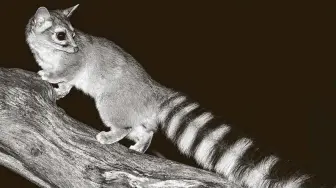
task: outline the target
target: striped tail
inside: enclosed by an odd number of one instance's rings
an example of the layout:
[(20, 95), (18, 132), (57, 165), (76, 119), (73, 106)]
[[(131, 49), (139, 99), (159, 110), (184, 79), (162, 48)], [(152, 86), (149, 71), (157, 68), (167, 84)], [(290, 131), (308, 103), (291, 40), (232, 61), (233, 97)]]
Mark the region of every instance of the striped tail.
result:
[(230, 180), (240, 185), (252, 188), (291, 188), (306, 187), (305, 185), (309, 179), (307, 175), (299, 175), (297, 172), (293, 173), (288, 173), (288, 169), (294, 170), (290, 168), (286, 168), (288, 162), (280, 160), (269, 152), (263, 152), (256, 146), (252, 140), (246, 137), (234, 127), (224, 123), (220, 118), (216, 117), (210, 112), (201, 107), (198, 103), (194, 102), (184, 95), (180, 94), (176, 94), (164, 102), (161, 106), (159, 117), (161, 125), (162, 131), (166, 136), (174, 142), (182, 153), (188, 156), (192, 156), (200, 165), (207, 169), (216, 171), (218, 173), (222, 174)]

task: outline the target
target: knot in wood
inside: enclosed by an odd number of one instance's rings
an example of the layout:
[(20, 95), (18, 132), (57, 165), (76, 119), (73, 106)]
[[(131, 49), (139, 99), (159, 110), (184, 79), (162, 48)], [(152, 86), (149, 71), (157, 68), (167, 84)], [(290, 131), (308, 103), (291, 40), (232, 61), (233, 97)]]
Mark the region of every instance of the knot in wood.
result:
[(43, 150), (44, 150), (43, 146), (34, 146), (30, 148), (30, 154), (35, 157), (39, 156), (39, 155), (43, 154)]

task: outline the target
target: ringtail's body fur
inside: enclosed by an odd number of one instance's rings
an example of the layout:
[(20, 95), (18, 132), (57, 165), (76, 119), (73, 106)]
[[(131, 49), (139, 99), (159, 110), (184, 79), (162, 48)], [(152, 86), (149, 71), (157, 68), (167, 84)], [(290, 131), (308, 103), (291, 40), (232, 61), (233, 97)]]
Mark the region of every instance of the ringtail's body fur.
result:
[(100, 132), (96, 137), (101, 144), (112, 144), (126, 137), (136, 142), (131, 149), (144, 153), (150, 144), (153, 135), (159, 128), (169, 138), (174, 141), (182, 153), (194, 157), (197, 162), (205, 168), (218, 172), (240, 185), (252, 188), (276, 188), (280, 187), (293, 188), (304, 187), (309, 181), (306, 175), (290, 174), (285, 171), (281, 174), (282, 161), (270, 153), (261, 151), (252, 140), (244, 136), (232, 126), (226, 124), (210, 112), (204, 109), (196, 102), (191, 100), (186, 96), (165, 87), (152, 80), (150, 77), (134, 58), (112, 42), (106, 39), (89, 35), (73, 28), (68, 18), (78, 6), (76, 6), (63, 10), (57, 10), (49, 11), (43, 7), (39, 8), (29, 22), (26, 29), (26, 40), (37, 62), (42, 69), (38, 73), (42, 79), (59, 85), (55, 89), (59, 99), (63, 97), (74, 87), (93, 97), (102, 120), (106, 126), (111, 127), (109, 132)]

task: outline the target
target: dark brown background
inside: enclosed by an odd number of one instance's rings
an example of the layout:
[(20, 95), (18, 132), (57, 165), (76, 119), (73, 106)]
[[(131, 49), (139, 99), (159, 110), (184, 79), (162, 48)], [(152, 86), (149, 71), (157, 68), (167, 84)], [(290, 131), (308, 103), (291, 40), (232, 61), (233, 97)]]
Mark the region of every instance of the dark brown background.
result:
[[(163, 2), (147, 1), (93, 1), (82, 2), (72, 19), (73, 26), (91, 34), (105, 37), (115, 42), (135, 57), (155, 79), (165, 85), (187, 93), (206, 107), (227, 118), (229, 122), (241, 127), (254, 138), (265, 146), (273, 149), (283, 158), (292, 160), (308, 171), (318, 174), (327, 181), (335, 181), (333, 169), (336, 169), (335, 106), (336, 83), (334, 64), (335, 44), (332, 39), (336, 35), (332, 28), (335, 24), (335, 8), (327, 4), (295, 3), (291, 2), (273, 3), (238, 2), (234, 4), (213, 3), (197, 3), (193, 1), (167, 1)], [(6, 4), (2, 3), (0, 14), (1, 34), (1, 44), (0, 67), (16, 67), (36, 72), (39, 69), (25, 43), (24, 30), (28, 20), (40, 5), (54, 10), (76, 5), (76, 1), (44, 1), (14, 1)], [(58, 102), (69, 115), (100, 130), (104, 129), (91, 99), (74, 89), (70, 95)], [(19, 186), (36, 187), (23, 178), (2, 167), (0, 171), (1, 187), (14, 187)], [(158, 135), (151, 148), (161, 151), (169, 158), (180, 161), (189, 162), (178, 155), (175, 150)]]

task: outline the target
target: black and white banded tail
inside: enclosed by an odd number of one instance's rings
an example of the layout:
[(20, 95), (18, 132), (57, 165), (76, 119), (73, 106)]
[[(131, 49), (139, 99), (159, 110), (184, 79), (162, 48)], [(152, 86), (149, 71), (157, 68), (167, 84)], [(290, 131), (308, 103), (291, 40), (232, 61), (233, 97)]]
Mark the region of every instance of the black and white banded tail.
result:
[(176, 94), (161, 105), (159, 117), (162, 131), (166, 136), (174, 142), (182, 153), (193, 158), (202, 166), (207, 169), (216, 171), (231, 180), (242, 186), (252, 188), (291, 188), (306, 187), (306, 184), (310, 183), (310, 178), (305, 175), (301, 175), (296, 171), (288, 173), (293, 170), (287, 161), (280, 160), (270, 152), (265, 152), (258, 148), (251, 139), (246, 137), (236, 128), (225, 123), (219, 117), (215, 117), (212, 113), (203, 108), (197, 103), (182, 94)]

